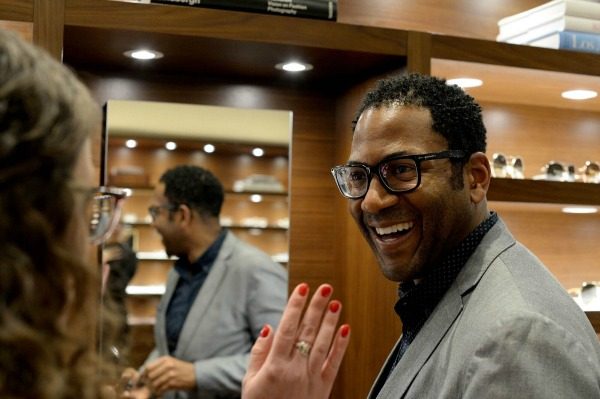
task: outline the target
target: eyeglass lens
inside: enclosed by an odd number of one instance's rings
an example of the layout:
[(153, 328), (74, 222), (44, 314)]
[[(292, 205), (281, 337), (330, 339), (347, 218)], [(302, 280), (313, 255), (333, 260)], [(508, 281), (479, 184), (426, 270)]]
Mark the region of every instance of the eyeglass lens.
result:
[(107, 237), (115, 226), (118, 221), (120, 213), (120, 208), (118, 205), (118, 199), (114, 196), (106, 194), (97, 193), (93, 198), (92, 211), (90, 222), (90, 237), (92, 242), (99, 243)]
[[(378, 173), (384, 184), (392, 190), (399, 192), (412, 190), (418, 184), (418, 176), (417, 165), (412, 158), (391, 160), (380, 165)], [(353, 198), (360, 197), (366, 194), (369, 184), (369, 173), (366, 167), (359, 165), (354, 166), (342, 166), (334, 168), (334, 177), (343, 194)]]

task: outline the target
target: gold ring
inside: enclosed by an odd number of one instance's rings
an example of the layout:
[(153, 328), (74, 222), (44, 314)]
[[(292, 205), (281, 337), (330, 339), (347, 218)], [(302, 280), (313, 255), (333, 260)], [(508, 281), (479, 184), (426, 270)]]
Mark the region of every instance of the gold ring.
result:
[(311, 348), (311, 344), (305, 341), (301, 340), (302, 341), (298, 341), (295, 345), (295, 347), (301, 355), (306, 357), (309, 355)]

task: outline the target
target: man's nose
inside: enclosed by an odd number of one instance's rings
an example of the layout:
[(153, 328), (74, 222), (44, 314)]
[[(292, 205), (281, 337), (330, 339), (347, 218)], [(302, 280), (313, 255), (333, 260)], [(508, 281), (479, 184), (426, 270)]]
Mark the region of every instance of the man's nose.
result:
[(366, 194), (361, 203), (361, 209), (367, 213), (377, 213), (381, 210), (396, 204), (398, 200), (398, 196), (394, 194), (389, 193), (381, 182), (378, 176), (373, 176)]

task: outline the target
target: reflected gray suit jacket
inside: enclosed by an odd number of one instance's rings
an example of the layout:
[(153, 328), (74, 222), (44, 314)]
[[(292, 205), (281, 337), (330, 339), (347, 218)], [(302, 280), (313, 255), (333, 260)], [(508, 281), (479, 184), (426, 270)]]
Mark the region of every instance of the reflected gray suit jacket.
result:
[(500, 219), (486, 235), (388, 378), (377, 399), (420, 398), (474, 398), (531, 398), (581, 399), (600, 398), (600, 348), (597, 337), (586, 316), (562, 287), (535, 256), (513, 238)]
[[(276, 328), (287, 301), (287, 272), (283, 266), (275, 262), (266, 254), (244, 242), (228, 232), (217, 257), (185, 320), (176, 349), (172, 356), (185, 361), (194, 363), (197, 385), (197, 390), (190, 392), (169, 392), (165, 398), (195, 398), (210, 399), (240, 397), (241, 381), (245, 373), (251, 347), (266, 322)], [(172, 268), (169, 274), (165, 292), (158, 306), (155, 330), (156, 346), (145, 363), (168, 354), (165, 320), (166, 311), (180, 275)]]

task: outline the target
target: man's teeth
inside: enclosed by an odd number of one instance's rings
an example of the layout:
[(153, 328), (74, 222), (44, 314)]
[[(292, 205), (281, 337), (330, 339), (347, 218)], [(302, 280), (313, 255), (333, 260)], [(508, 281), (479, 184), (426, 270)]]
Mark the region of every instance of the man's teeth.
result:
[(413, 223), (411, 222), (407, 222), (405, 223), (401, 223), (394, 225), (386, 227), (380, 228), (376, 227), (375, 229), (378, 235), (381, 235), (390, 234), (407, 230), (413, 227)]

